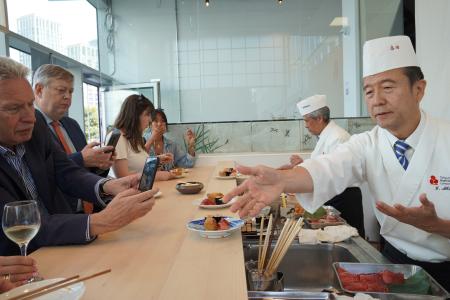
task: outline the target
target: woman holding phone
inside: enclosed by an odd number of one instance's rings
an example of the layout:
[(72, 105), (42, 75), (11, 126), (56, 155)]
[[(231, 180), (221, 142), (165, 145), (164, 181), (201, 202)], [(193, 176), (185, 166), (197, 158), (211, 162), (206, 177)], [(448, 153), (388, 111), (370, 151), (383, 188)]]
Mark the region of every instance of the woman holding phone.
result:
[[(149, 155), (145, 149), (145, 144), (142, 135), (144, 131), (149, 125), (151, 118), (151, 114), (154, 110), (154, 106), (149, 99), (142, 95), (130, 95), (125, 100), (122, 105), (118, 116), (115, 122), (114, 127), (119, 130), (121, 134), (118, 140), (115, 148), (116, 158), (110, 172), (111, 176), (118, 178), (127, 176), (131, 174), (142, 172), (146, 160)], [(156, 175), (156, 180), (168, 180), (174, 177), (170, 172), (158, 171)], [(110, 133), (106, 139), (108, 141), (112, 133)]]
[(151, 130), (143, 134), (146, 141), (145, 147), (151, 156), (164, 155), (170, 155), (173, 160), (162, 165), (163, 170), (170, 170), (176, 167), (191, 168), (194, 166), (196, 158), (195, 155), (195, 135), (191, 129), (187, 129), (185, 137), (187, 144), (187, 151), (183, 150), (178, 144), (164, 136), (167, 131), (167, 117), (162, 109), (157, 109), (152, 112), (151, 121), (152, 119)]

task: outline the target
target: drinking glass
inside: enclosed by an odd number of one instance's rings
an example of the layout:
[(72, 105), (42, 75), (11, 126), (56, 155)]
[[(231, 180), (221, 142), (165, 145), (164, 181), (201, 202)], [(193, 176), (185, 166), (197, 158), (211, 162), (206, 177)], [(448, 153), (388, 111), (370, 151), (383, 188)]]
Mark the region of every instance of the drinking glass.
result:
[(2, 227), (5, 234), (12, 241), (19, 245), (22, 257), (27, 255), (27, 247), (30, 241), (32, 240), (39, 230), (41, 223), (39, 209), (36, 200), (25, 200), (23, 201), (16, 201), (5, 204), (3, 212), (2, 223)]

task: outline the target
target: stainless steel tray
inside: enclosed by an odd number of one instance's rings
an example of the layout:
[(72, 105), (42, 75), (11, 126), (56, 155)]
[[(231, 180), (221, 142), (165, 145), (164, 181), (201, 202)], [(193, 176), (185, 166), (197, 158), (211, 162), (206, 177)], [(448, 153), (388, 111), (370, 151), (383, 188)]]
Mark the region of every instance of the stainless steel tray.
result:
[(334, 299), (332, 295), (328, 293), (322, 292), (309, 292), (295, 291), (273, 292), (252, 292), (248, 291), (248, 299), (257, 300), (261, 300), (284, 299), (296, 299), (301, 300), (299, 299), (312, 300), (329, 300)]
[(423, 271), (427, 276), (430, 281), (431, 295), (423, 295), (399, 293), (362, 292), (368, 294), (381, 300), (388, 299), (428, 299), (430, 300), (445, 299), (450, 296), (444, 288), (422, 268), (420, 266), (404, 264), (382, 264), (360, 263), (356, 263), (334, 262), (333, 267), (342, 290), (349, 293), (354, 293), (356, 292), (344, 289), (337, 270), (340, 267), (351, 273), (357, 274), (370, 273), (377, 273), (386, 270), (403, 273), (406, 278), (408, 278), (419, 271)]

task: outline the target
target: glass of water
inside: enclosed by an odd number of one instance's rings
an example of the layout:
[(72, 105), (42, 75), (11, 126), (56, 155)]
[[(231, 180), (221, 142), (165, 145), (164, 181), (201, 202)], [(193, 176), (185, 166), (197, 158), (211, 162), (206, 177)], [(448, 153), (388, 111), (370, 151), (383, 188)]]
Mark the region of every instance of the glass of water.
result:
[(5, 234), (12, 241), (19, 245), (22, 256), (26, 256), (28, 244), (32, 240), (39, 230), (41, 223), (39, 209), (36, 200), (25, 200), (23, 201), (16, 201), (5, 204), (3, 212), (2, 223), (2, 227)]

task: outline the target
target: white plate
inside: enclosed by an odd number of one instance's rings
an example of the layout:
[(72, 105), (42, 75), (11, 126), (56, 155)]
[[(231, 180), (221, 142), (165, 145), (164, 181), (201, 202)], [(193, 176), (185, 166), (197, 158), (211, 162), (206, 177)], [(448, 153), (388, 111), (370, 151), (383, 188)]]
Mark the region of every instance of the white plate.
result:
[(162, 196), (164, 194), (160, 191), (159, 191), (152, 197), (154, 198), (158, 198)]
[(225, 176), (220, 176), (218, 175), (214, 178), (224, 180), (236, 179), (236, 176), (235, 175)]
[(200, 203), (206, 198), (204, 198), (198, 199), (193, 202), (195, 205), (201, 207), (199, 208), (210, 209), (218, 209), (225, 208), (230, 206), (235, 202), (236, 198), (236, 197), (232, 199), (227, 203), (219, 205), (204, 205)]
[(230, 224), (230, 228), (226, 230), (222, 230), (210, 231), (204, 230), (203, 221), (204, 223), (204, 218), (194, 219), (187, 224), (188, 231), (189, 230), (199, 233), (200, 236), (213, 239), (219, 238), (223, 238), (229, 236), (233, 232), (240, 229), (244, 224), (243, 220), (230, 217), (225, 217)]
[[(81, 298), (85, 291), (85, 286), (83, 282), (80, 282), (73, 285), (57, 290), (53, 292), (34, 299), (43, 300), (77, 300)], [(5, 300), (17, 296), (21, 295), (26, 292), (32, 290), (36, 289), (49, 284), (62, 280), (64, 278), (56, 278), (35, 282), (21, 286), (0, 295), (0, 300)]]

